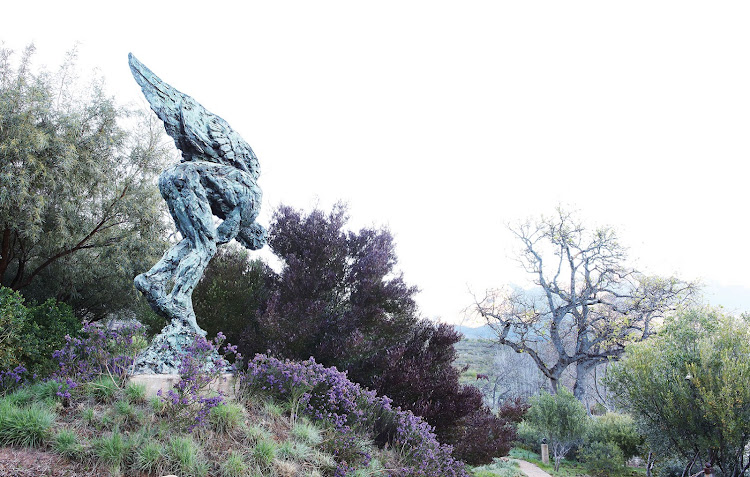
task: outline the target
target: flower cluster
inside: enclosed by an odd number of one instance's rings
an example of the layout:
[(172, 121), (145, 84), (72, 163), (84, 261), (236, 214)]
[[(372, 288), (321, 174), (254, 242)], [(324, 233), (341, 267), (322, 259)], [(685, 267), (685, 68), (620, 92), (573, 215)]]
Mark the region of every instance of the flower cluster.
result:
[(218, 389), (213, 396), (209, 394), (211, 384), (221, 379), (221, 375), (227, 371), (228, 362), (224, 357), (231, 354), (235, 354), (235, 360), (239, 362), (241, 358), (235, 346), (228, 344), (223, 347), (223, 356), (218, 353), (225, 339), (223, 333), (219, 332), (214, 340), (210, 341), (202, 336), (197, 336), (181, 355), (179, 368), (180, 380), (173, 388), (164, 393), (159, 389), (158, 394), (166, 406), (166, 410), (173, 418), (185, 422), (189, 433), (195, 428), (206, 423), (211, 409), (224, 403), (224, 393)]
[(13, 369), (4, 371), (0, 371), (0, 395), (4, 393), (12, 390), (22, 385), (22, 384), (26, 379), (27, 369), (20, 364)]
[[(367, 390), (347, 379), (347, 375), (333, 367), (327, 368), (315, 362), (313, 358), (302, 362), (283, 361), (259, 353), (248, 364), (248, 368), (239, 378), (240, 390), (266, 394), (278, 399), (296, 400), (294, 408), (313, 419), (325, 421), (345, 437), (355, 432), (365, 433), (379, 441), (389, 442), (392, 447), (401, 450), (401, 455), (407, 466), (398, 470), (398, 475), (427, 477), (448, 476), (467, 476), (463, 464), (451, 456), (452, 447), (438, 443), (431, 426), (410, 412), (392, 406), (391, 400), (386, 397), (379, 397), (372, 391)], [(369, 456), (361, 455), (360, 461), (369, 460)]]
[(54, 351), (52, 357), (58, 363), (58, 368), (50, 379), (58, 383), (57, 396), (67, 403), (71, 396), (71, 391), (81, 383), (92, 381), (102, 374), (108, 374), (120, 382), (124, 382), (137, 354), (146, 342), (145, 328), (139, 324), (135, 324), (117, 329), (109, 329), (90, 323), (85, 323), (80, 337), (65, 336), (66, 343), (61, 349)]
[(89, 381), (104, 373), (108, 374), (117, 379), (124, 379), (127, 375), (137, 354), (146, 342), (145, 328), (139, 324), (134, 324), (130, 326), (117, 329), (109, 329), (87, 322), (82, 329), (82, 337), (76, 338), (65, 335), (66, 342), (62, 349), (53, 352), (53, 359), (58, 363), (59, 369), (53, 374), (53, 378), (59, 381), (69, 378), (79, 382)]

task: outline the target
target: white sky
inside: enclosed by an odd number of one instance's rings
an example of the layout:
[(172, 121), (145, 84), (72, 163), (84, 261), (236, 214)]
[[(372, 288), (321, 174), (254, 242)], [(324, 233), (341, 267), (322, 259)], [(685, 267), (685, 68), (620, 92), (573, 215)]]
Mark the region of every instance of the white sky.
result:
[(349, 201), (353, 226), (386, 225), (395, 234), (400, 265), (407, 281), (420, 287), (419, 302), (424, 315), (454, 322), (471, 302), (470, 288), (477, 292), (526, 278), (511, 259), (515, 244), (503, 225), (510, 220), (552, 213), (558, 203), (573, 205), (592, 223), (616, 226), (636, 265), (647, 272), (702, 279), (735, 307), (750, 309), (750, 268), (747, 175), (750, 151), (750, 3), (675, 1), (586, 2), (534, 1), (390, 1), (100, 2), (7, 1), (0, 12), (0, 40), (19, 52), (31, 40), (37, 45), (36, 63), (54, 69), (77, 41), (82, 68), (98, 67), (107, 80), (109, 92), (123, 102), (145, 103), (126, 63), (130, 50), (160, 77), (227, 120), (252, 145), (261, 162), (264, 209), (260, 221), (267, 225), (270, 213), (280, 202), (308, 209), (317, 203), (326, 208), (338, 200)]

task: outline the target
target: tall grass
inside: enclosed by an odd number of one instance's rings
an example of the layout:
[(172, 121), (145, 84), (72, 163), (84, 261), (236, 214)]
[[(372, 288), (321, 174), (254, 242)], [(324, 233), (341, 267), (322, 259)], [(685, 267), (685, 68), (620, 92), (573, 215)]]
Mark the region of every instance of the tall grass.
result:
[(56, 416), (49, 408), (36, 404), (26, 407), (19, 407), (3, 399), (0, 403), (0, 445), (8, 445), (28, 447), (40, 447), (50, 437), (52, 425)]

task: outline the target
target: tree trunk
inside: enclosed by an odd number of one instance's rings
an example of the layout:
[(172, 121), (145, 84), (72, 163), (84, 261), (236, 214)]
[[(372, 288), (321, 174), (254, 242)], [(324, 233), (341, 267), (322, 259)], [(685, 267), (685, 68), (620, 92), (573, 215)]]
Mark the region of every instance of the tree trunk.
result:
[(551, 377), (549, 378), (550, 382), (550, 393), (554, 395), (557, 394), (559, 385), (559, 377)]
[(579, 401), (583, 402), (586, 392), (586, 387), (588, 382), (588, 378), (589, 372), (592, 366), (583, 361), (579, 361), (576, 365), (576, 378), (573, 389), (573, 394)]
[(11, 231), (9, 227), (5, 227), (3, 231), (2, 236), (2, 240), (0, 246), (0, 283), (2, 283), (4, 278), (5, 273), (9, 265), (10, 261), (10, 239)]

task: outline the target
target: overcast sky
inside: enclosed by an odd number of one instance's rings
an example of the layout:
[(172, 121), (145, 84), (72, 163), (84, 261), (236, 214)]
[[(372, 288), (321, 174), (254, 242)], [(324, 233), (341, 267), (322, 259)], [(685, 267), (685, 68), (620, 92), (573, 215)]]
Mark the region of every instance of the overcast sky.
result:
[(163, 1), (79, 2), (43, 1), (6, 2), (0, 14), (0, 40), (18, 52), (32, 40), (37, 46), (36, 64), (54, 69), (77, 41), (83, 71), (97, 67), (118, 100), (146, 105), (127, 65), (127, 53), (132, 52), (160, 77), (228, 121), (252, 146), (261, 162), (264, 203), (260, 222), (267, 225), (272, 209), (282, 203), (308, 209), (317, 204), (327, 209), (339, 199), (349, 202), (352, 226), (388, 226), (396, 238), (399, 261), (407, 282), (422, 288), (418, 300), (424, 315), (456, 323), (476, 292), (527, 279), (512, 259), (516, 245), (504, 225), (524, 217), (551, 214), (558, 203), (579, 209), (589, 225), (608, 224), (616, 227), (635, 265), (646, 272), (704, 280), (710, 300), (733, 309), (750, 309), (748, 160), (750, 151), (750, 2), (637, 1), (621, 2), (460, 1), (170, 2)]

